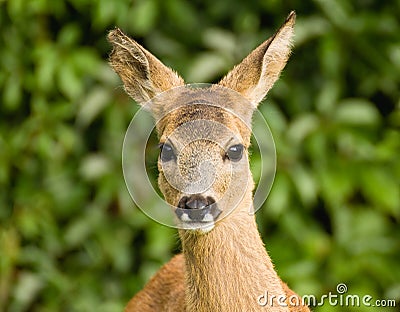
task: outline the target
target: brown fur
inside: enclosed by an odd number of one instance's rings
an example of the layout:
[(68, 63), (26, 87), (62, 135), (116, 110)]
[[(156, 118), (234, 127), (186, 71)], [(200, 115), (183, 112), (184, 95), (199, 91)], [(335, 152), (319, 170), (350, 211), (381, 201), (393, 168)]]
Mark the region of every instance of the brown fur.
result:
[[(179, 230), (183, 250), (183, 254), (176, 256), (159, 271), (137, 295), (132, 298), (126, 308), (125, 312), (176, 311), (195, 312), (236, 311), (309, 311), (308, 306), (286, 307), (277, 305), (261, 307), (256, 298), (267, 291), (270, 296), (297, 296), (279, 278), (267, 253), (256, 226), (255, 217), (251, 215), (253, 182), (248, 162), (243, 161), (236, 163), (237, 176), (231, 175), (227, 162), (223, 160), (225, 150), (221, 145), (213, 143), (214, 138), (222, 142), (245, 145), (244, 157), (247, 157), (247, 148), (250, 143), (252, 113), (278, 78), (289, 56), (295, 16), (293, 11), (275, 35), (263, 43), (222, 79), (219, 85), (203, 89), (173, 88), (184, 85), (182, 78), (165, 66), (149, 52), (117, 29), (111, 32), (108, 37), (114, 48), (110, 58), (111, 65), (120, 76), (129, 95), (144, 106), (149, 99), (157, 96), (149, 108), (155, 118), (161, 144), (168, 140), (178, 149), (180, 157), (176, 162), (159, 163), (159, 186), (168, 202), (175, 207), (185, 194), (183, 181), (193, 181), (196, 176), (199, 164), (206, 160), (213, 164), (215, 181), (206, 191), (216, 198), (225, 218), (215, 224), (211, 231), (191, 230)], [(232, 92), (226, 92), (224, 88), (229, 88), (246, 98), (248, 102), (242, 100)], [(232, 200), (237, 194), (241, 195), (238, 207), (232, 210), (236, 203)], [(174, 180), (168, 180), (165, 176), (173, 176)], [(215, 122), (207, 125), (203, 120)]]
[(184, 302), (185, 298), (185, 279), (184, 275), (185, 265), (183, 254), (174, 257), (158, 271), (156, 275), (147, 283), (146, 287), (132, 298), (125, 309), (126, 312), (133, 311), (141, 311), (145, 312), (150, 311), (181, 312), (185, 311), (185, 306)]

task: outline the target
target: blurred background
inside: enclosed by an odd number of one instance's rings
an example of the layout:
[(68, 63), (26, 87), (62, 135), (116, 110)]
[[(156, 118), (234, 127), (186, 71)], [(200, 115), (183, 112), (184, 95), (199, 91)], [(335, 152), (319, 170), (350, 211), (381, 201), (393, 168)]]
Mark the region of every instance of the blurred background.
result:
[[(397, 308), (321, 306), (313, 311), (399, 311), (400, 287), (400, 23), (400, 1), (356, 0), (258, 1), (110, 0), (0, 0), (0, 311), (121, 311), (131, 296), (138, 291), (158, 268), (180, 250), (177, 232), (148, 219), (133, 203), (125, 186), (121, 166), (121, 150), (125, 132), (138, 106), (123, 91), (120, 80), (106, 64), (110, 48), (106, 40), (107, 31), (117, 26), (136, 39), (165, 63), (179, 72), (189, 82), (215, 82), (281, 25), (289, 12), (294, 9), (298, 14), (294, 52), (282, 76), (260, 109), (269, 123), (277, 146), (277, 174), (273, 188), (264, 206), (256, 215), (264, 241), (280, 275), (298, 293), (319, 296), (336, 292), (336, 284), (347, 283), (348, 294), (371, 295), (374, 299), (397, 299)], [(259, 166), (259, 154), (252, 155), (252, 168)]]

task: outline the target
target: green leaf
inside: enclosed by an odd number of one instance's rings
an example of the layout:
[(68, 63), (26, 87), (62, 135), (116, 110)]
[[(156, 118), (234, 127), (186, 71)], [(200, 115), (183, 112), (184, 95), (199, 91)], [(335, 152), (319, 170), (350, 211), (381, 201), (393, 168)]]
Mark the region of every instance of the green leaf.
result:
[(92, 89), (80, 103), (80, 108), (77, 114), (77, 121), (79, 125), (87, 126), (102, 112), (106, 105), (111, 99), (111, 95), (108, 91), (101, 87), (97, 87)]
[(129, 19), (130, 27), (135, 34), (139, 35), (146, 35), (154, 26), (157, 20), (158, 14), (158, 2), (151, 0), (145, 1), (136, 1), (136, 2), (130, 11), (129, 15)]
[(23, 272), (20, 272), (18, 280), (16, 284), (14, 295), (16, 300), (17, 305), (20, 310), (25, 310), (33, 301), (37, 295), (44, 286), (44, 282), (41, 277), (37, 274), (32, 273), (27, 271)]
[(397, 217), (400, 217), (400, 185), (398, 179), (390, 172), (383, 168), (377, 167), (369, 167), (364, 170), (361, 175), (361, 183), (363, 195), (372, 202), (375, 207), (380, 210), (385, 211)]
[(317, 130), (320, 125), (319, 120), (316, 115), (312, 114), (305, 114), (298, 117), (292, 121), (288, 130), (287, 129), (287, 134), (290, 140), (295, 144), (299, 144), (311, 133)]
[(105, 174), (110, 172), (111, 168), (110, 169), (110, 164), (108, 160), (104, 155), (100, 154), (93, 154), (85, 157), (82, 162), (80, 169), (80, 171), (82, 175), (85, 179), (91, 180), (95, 180), (100, 178), (105, 175)]
[(300, 165), (298, 165), (290, 170), (290, 175), (293, 182), (297, 190), (299, 196), (304, 205), (308, 207), (315, 204), (318, 194), (318, 188), (316, 180), (311, 169), (312, 168), (306, 168)]
[(353, 125), (357, 126), (361, 125), (376, 126), (380, 123), (380, 117), (379, 113), (372, 103), (364, 99), (355, 98), (353, 99), (347, 99), (340, 102), (334, 114), (334, 120), (339, 123)]
[(317, 175), (322, 194), (327, 203), (333, 207), (343, 204), (349, 196), (354, 190), (355, 186), (354, 186), (352, 177), (351, 173), (348, 168), (343, 167), (338, 164), (330, 164), (329, 167), (322, 166), (318, 168)]
[(16, 76), (15, 75), (8, 78), (6, 82), (4, 87), (3, 100), (4, 105), (9, 111), (13, 111), (19, 108), (21, 104), (22, 94), (22, 88), (20, 79)]
[(214, 79), (218, 74), (220, 72), (226, 67), (226, 61), (220, 54), (209, 52), (205, 52), (198, 55), (193, 61), (193, 63), (187, 74), (187, 79), (189, 82), (202, 81), (210, 81)]
[(265, 204), (265, 208), (268, 212), (268, 214), (276, 218), (282, 214), (289, 209), (289, 206), (291, 198), (291, 187), (290, 182), (287, 176), (284, 174), (278, 172), (275, 178), (274, 184), (272, 188), (268, 198)]
[(68, 98), (72, 100), (76, 100), (83, 92), (82, 83), (81, 79), (78, 76), (74, 68), (68, 64), (68, 58), (65, 63), (60, 67), (57, 74), (58, 82), (58, 86), (61, 92)]

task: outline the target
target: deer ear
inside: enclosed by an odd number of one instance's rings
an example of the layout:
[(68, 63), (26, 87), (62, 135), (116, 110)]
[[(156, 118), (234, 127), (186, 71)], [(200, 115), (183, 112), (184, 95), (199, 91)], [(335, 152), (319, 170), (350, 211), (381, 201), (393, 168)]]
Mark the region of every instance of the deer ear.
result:
[(165, 65), (149, 52), (136, 42), (124, 34), (119, 28), (110, 31), (108, 35), (109, 42), (114, 46), (110, 56), (110, 63), (114, 70), (122, 79), (126, 92), (135, 100), (139, 103), (143, 104), (158, 94), (174, 87), (184, 85), (183, 79), (172, 70)]
[(239, 92), (253, 104), (255, 108), (263, 99), (278, 78), (289, 57), (291, 49), (291, 42), (294, 31), (294, 26), (296, 14), (293, 10), (287, 18), (285, 22), (275, 34), (250, 53), (242, 62), (234, 67), (218, 84)]

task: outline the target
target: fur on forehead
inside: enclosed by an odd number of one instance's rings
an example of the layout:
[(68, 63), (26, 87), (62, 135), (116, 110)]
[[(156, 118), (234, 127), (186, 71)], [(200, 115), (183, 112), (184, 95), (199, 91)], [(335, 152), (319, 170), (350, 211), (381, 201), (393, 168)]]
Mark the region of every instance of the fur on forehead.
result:
[(214, 120), (223, 116), (223, 111), (227, 112), (231, 116), (240, 119), (250, 130), (252, 116), (254, 108), (248, 100), (238, 93), (228, 88), (217, 85), (213, 85), (205, 87), (193, 87), (188, 85), (186, 86), (174, 88), (158, 95), (146, 104), (146, 108), (150, 110), (157, 123), (166, 116), (175, 111), (186, 112), (182, 116), (186, 121), (190, 115), (196, 114), (195, 108), (199, 109), (199, 105), (203, 106), (200, 113), (199, 111), (197, 114), (203, 114), (203, 116), (198, 115), (192, 117), (196, 119), (202, 118)]
[[(229, 129), (233, 132), (238, 134), (241, 138), (242, 142), (247, 148), (250, 144), (251, 128), (242, 119), (223, 108), (206, 104), (198, 104), (192, 103), (190, 104), (181, 106), (174, 110), (173, 110), (156, 123), (156, 127), (161, 140), (168, 136), (183, 125), (188, 125), (192, 122), (198, 120), (212, 121)], [(207, 129), (219, 133), (210, 133), (210, 138), (214, 135), (220, 136), (224, 134), (220, 132), (221, 127), (212, 127), (215, 129)], [(195, 136), (196, 130), (190, 127), (186, 127), (187, 131), (192, 131)]]

